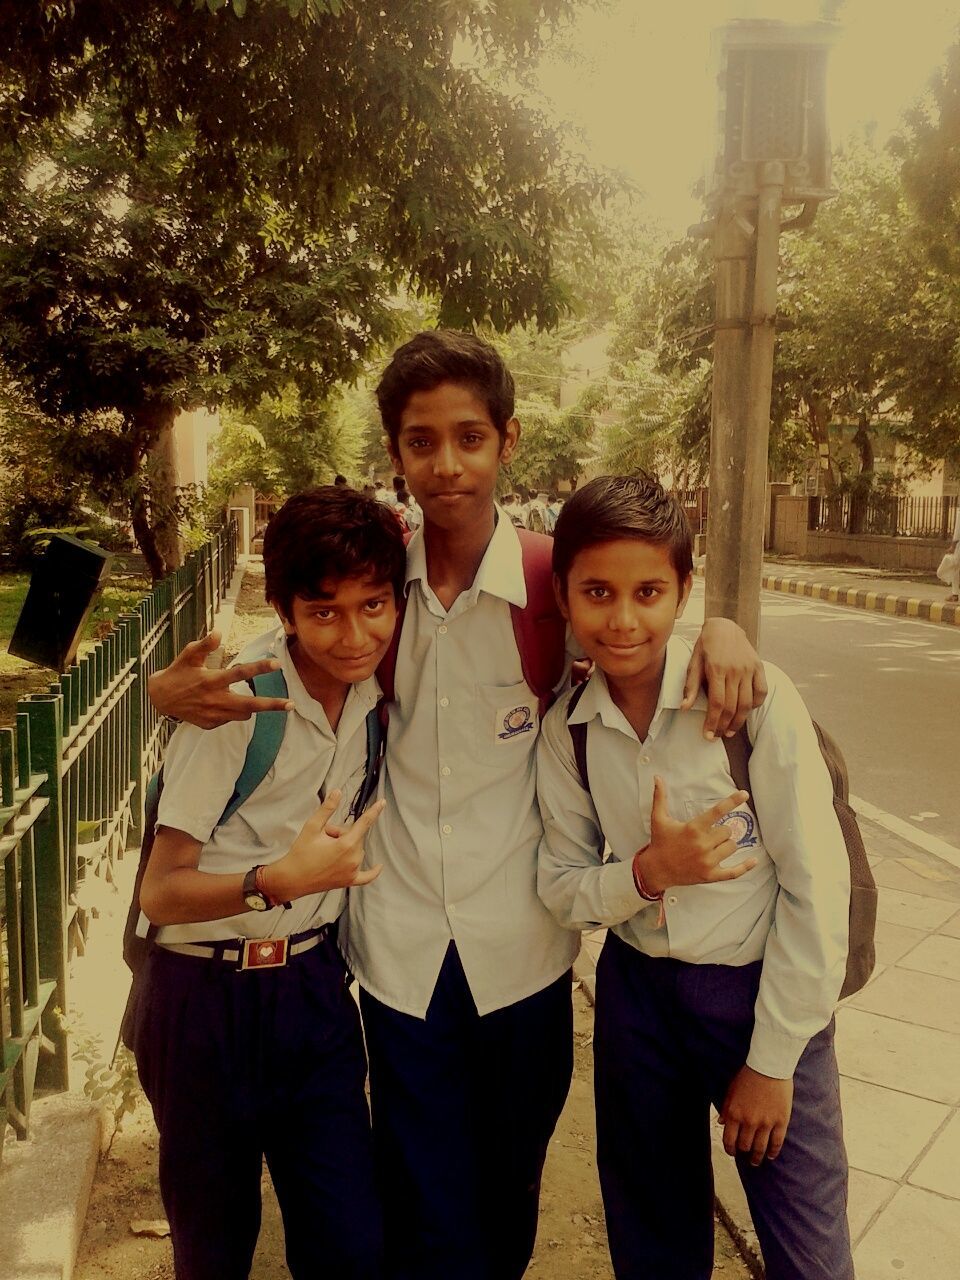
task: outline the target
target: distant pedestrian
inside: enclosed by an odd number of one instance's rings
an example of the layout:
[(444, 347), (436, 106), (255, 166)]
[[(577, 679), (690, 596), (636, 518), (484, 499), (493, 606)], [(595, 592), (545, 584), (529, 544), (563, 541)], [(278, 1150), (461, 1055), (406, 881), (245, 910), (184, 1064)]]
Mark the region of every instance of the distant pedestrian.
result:
[(513, 525), (519, 527), (523, 527), (523, 520), (518, 495), (512, 492), (503, 495), (500, 504)]
[(422, 525), (423, 518), (421, 509), (415, 498), (405, 489), (399, 491), (398, 495), (404, 506), (404, 522), (407, 529), (412, 533)]
[(946, 598), (948, 602), (954, 603), (960, 601), (960, 498), (958, 501), (952, 536), (952, 552), (954, 560), (950, 585), (952, 593)]
[(544, 827), (537, 880), (541, 898), (559, 922), (572, 930), (610, 928), (597, 966), (594, 1047), (597, 1122), (597, 1160), (612, 1259), (617, 1280), (706, 1280), (713, 1272), (714, 1237), (709, 1105), (718, 1109), (726, 1153), (735, 1156), (770, 1280), (853, 1280), (847, 1217), (847, 1161), (843, 1143), (833, 1015), (846, 970), (850, 889), (848, 854), (833, 804), (833, 789), (811, 720), (796, 689), (782, 672), (765, 663), (769, 695), (747, 718), (752, 794), (737, 790), (725, 745), (701, 734), (699, 705), (680, 711), (690, 646), (672, 633), (691, 591), (691, 531), (679, 503), (650, 478), (600, 477), (569, 498), (555, 530), (553, 564), (561, 606), (582, 649), (597, 665), (587, 684), (561, 698), (544, 719), (538, 754), (538, 791)]
[(555, 529), (556, 523), (563, 505), (556, 491), (551, 491), (546, 509), (547, 532), (552, 535)]
[(347, 478), (342, 474), (338, 473), (335, 477), (333, 482), (335, 487), (344, 487), (348, 485)]

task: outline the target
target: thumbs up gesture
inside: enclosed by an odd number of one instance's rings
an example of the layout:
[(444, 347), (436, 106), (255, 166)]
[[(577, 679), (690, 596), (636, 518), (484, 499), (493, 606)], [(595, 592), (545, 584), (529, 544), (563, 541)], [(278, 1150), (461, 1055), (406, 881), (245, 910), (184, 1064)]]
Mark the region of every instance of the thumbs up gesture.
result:
[(377, 878), (382, 868), (379, 864), (367, 870), (360, 870), (365, 854), (363, 840), (385, 806), (385, 802), (381, 800), (372, 805), (353, 823), (345, 827), (334, 825), (331, 820), (341, 800), (341, 791), (333, 790), (306, 822), (287, 854), (263, 869), (263, 883), (270, 897), (277, 901), (291, 901), (299, 897), (332, 889), (364, 886)]
[(735, 866), (724, 867), (719, 864), (736, 852), (738, 846), (720, 820), (750, 798), (746, 791), (738, 791), (708, 808), (686, 823), (671, 817), (666, 784), (658, 775), (654, 780), (654, 792), (651, 813), (651, 839), (649, 844), (635, 855), (643, 883), (652, 893), (659, 894), (671, 886), (719, 882), (738, 878), (756, 866), (757, 858), (748, 858)]

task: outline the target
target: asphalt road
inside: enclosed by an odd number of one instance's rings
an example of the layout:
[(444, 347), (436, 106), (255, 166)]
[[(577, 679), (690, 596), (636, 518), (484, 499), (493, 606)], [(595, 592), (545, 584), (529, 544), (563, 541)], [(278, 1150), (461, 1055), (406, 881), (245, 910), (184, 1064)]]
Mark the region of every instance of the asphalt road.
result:
[[(914, 619), (898, 618), (770, 592), (762, 592), (761, 655), (787, 672), (798, 686), (813, 716), (838, 740), (848, 764), (851, 792), (881, 809), (956, 846), (960, 846), (960, 629)], [(696, 630), (702, 618), (703, 579), (695, 579), (694, 592), (680, 630)]]

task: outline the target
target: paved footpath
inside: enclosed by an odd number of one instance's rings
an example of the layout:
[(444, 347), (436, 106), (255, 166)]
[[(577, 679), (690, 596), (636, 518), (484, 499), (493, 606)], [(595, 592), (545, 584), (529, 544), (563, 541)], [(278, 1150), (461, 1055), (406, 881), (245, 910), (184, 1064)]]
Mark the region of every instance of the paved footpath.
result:
[[(839, 565), (803, 561), (782, 557), (765, 557), (762, 573), (762, 588), (872, 611), (960, 626), (960, 604), (945, 602), (950, 590), (927, 573), (920, 572), (895, 576), (886, 571), (863, 566)], [(701, 558), (696, 567), (696, 574), (704, 576), (705, 561)]]
[[(949, 1280), (960, 1275), (960, 889), (960, 849), (948, 862), (864, 817), (861, 827), (879, 889), (876, 972), (864, 990), (843, 1003), (837, 1014), (837, 1048), (850, 1176), (849, 1218), (858, 1280)], [(714, 1153), (718, 1197), (722, 1213), (734, 1225), (746, 1249), (756, 1254), (756, 1242), (738, 1180), (715, 1132)], [(592, 997), (595, 967), (605, 930), (586, 935), (576, 972)]]

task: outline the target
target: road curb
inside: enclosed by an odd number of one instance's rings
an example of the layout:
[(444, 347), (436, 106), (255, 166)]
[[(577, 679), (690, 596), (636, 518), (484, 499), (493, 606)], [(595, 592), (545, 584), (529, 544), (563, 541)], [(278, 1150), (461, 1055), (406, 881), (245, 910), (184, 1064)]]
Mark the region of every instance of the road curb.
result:
[[(914, 618), (951, 626), (960, 626), (960, 604), (944, 602), (922, 597), (910, 597), (862, 588), (843, 587), (838, 585), (814, 582), (788, 576), (765, 574), (761, 580), (761, 588), (848, 607), (883, 613), (892, 616)], [(706, 576), (703, 564), (695, 566), (697, 576)]]

